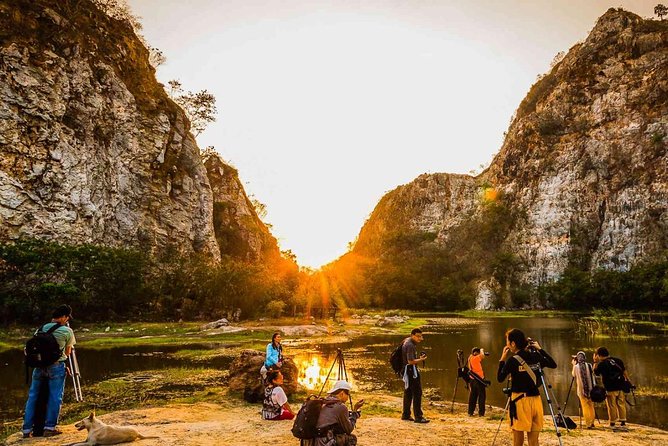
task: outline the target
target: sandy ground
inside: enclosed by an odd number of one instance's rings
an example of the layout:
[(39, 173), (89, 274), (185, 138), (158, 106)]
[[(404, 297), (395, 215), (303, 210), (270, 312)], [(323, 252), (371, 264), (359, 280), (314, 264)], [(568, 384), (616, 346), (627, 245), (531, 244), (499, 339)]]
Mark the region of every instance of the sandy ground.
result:
[[(292, 421), (272, 422), (260, 420), (259, 406), (240, 405), (234, 401), (228, 408), (216, 404), (202, 403), (187, 405), (174, 404), (161, 407), (114, 412), (100, 417), (105, 423), (136, 426), (144, 435), (159, 436), (160, 439), (139, 440), (136, 444), (141, 446), (230, 445), (265, 446), (269, 444), (298, 446), (299, 442), (290, 432)], [(498, 418), (494, 419), (467, 416), (463, 405), (455, 405), (455, 414), (449, 414), (450, 404), (425, 404), (425, 415), (433, 421), (425, 426), (399, 420), (401, 398), (364, 395), (365, 401), (372, 401), (384, 410), (391, 411), (391, 415), (362, 416), (355, 431), (360, 446), (437, 445), (461, 446), (468, 445), (491, 445), (499, 424)], [(628, 432), (613, 432), (603, 427), (592, 430), (563, 432), (562, 439), (564, 445), (584, 444), (609, 446), (668, 445), (668, 432), (657, 429), (631, 424)], [(62, 436), (46, 439), (21, 439), (19, 433), (7, 438), (6, 444), (31, 446), (44, 445), (59, 445), (85, 440), (86, 432), (77, 432), (73, 425), (60, 426), (64, 432)], [(559, 445), (554, 429), (546, 427), (540, 437), (540, 445)], [(505, 419), (495, 445), (510, 445), (510, 435)], [(498, 416), (501, 412), (499, 408), (487, 413)], [(546, 418), (546, 426), (551, 426), (551, 419)]]

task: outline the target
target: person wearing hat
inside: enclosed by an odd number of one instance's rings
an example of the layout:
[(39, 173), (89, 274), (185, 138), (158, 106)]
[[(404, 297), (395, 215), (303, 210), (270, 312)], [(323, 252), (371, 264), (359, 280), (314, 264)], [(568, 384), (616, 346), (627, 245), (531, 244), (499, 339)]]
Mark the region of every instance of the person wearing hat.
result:
[(483, 383), (484, 377), (484, 372), (482, 366), (482, 362), (485, 356), (484, 353), (484, 349), (474, 346), (468, 359), (468, 367), (470, 371), (479, 377), (479, 379), (472, 379), (468, 384), (469, 388), (468, 413), (469, 416), (473, 416), (475, 411), (476, 403), (478, 404), (478, 412), (481, 417), (485, 415), (486, 387)]
[(316, 426), (318, 430), (318, 436), (311, 441), (304, 441), (309, 446), (355, 446), (357, 443), (357, 438), (352, 432), (355, 427), (357, 419), (362, 415), (360, 410), (364, 403), (364, 400), (360, 400), (355, 404), (352, 412), (348, 411), (346, 404), (350, 397), (350, 393), (352, 386), (346, 380), (338, 380), (329, 392), (321, 409)]
[(594, 429), (595, 410), (593, 401), (590, 398), (590, 392), (596, 384), (592, 365), (586, 361), (586, 356), (583, 351), (579, 351), (576, 355), (572, 356), (572, 360), (573, 366), (572, 371), (572, 375), (575, 380), (577, 385), (576, 389), (585, 422), (586, 429)]
[(56, 429), (60, 412), (67, 372), (65, 363), (76, 342), (74, 334), (67, 324), (72, 319), (72, 308), (68, 305), (61, 305), (52, 312), (52, 320), (41, 327), (35, 332), (48, 332), (50, 328), (59, 325), (52, 333), (60, 348), (61, 352), (60, 358), (53, 364), (43, 368), (34, 368), (32, 376), (32, 382), (25, 408), (24, 420), (22, 430), (23, 438), (28, 438), (32, 436), (32, 431), (35, 418), (36, 407), (42, 381), (48, 381), (48, 399), (43, 437), (50, 437), (63, 433)]

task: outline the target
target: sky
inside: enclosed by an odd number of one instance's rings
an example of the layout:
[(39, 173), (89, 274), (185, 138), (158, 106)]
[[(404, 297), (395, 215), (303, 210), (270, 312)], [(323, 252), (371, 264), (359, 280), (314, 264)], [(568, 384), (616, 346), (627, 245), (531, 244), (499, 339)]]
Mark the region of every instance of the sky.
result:
[(237, 168), (247, 193), (267, 206), (267, 221), (283, 250), (291, 249), (300, 265), (318, 268), (345, 253), (382, 195), (426, 172), (468, 173), (481, 171), (499, 150), (511, 116), (539, 74), (546, 73), (555, 55), (585, 38), (597, 20), (609, 7), (620, 7), (649, 18), (658, 0), (609, 1), (587, 0), (227, 0), (127, 0), (134, 12), (141, 17), (145, 38), (166, 55), (168, 61), (156, 70), (161, 83), (177, 78), (188, 91), (208, 90), (217, 97), (218, 119), (196, 138), (200, 147), (214, 146), (224, 159)]

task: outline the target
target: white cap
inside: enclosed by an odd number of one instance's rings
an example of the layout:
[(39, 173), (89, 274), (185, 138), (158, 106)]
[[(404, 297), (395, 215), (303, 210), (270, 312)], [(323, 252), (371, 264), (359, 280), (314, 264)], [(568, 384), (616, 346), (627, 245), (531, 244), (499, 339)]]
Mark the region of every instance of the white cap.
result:
[(350, 391), (352, 390), (352, 386), (347, 381), (343, 380), (338, 380), (335, 384), (333, 388), (327, 393), (330, 394), (337, 392), (339, 390), (345, 390)]

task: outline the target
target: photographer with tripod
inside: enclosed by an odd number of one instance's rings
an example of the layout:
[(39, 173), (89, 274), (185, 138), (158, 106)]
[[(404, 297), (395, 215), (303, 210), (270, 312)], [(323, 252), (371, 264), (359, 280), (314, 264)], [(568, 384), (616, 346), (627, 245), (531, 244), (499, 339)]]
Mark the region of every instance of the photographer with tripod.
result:
[(498, 382), (503, 382), (509, 374), (511, 378), (511, 384), (509, 400), (509, 417), (514, 446), (522, 446), (524, 441), (524, 432), (526, 432), (529, 446), (538, 446), (539, 434), (543, 426), (543, 406), (539, 390), (539, 386), (543, 384), (540, 370), (544, 367), (553, 368), (557, 367), (556, 363), (541, 347), (538, 343), (527, 338), (521, 330), (515, 328), (506, 331), (506, 345), (501, 356), (497, 375)]
[(482, 361), (490, 353), (479, 347), (474, 347), (472, 350), (467, 362), (470, 373), (474, 374), (474, 379), (471, 379), (468, 383), (469, 389), (468, 412), (468, 416), (473, 416), (475, 411), (476, 403), (478, 404), (478, 410), (479, 416), (483, 417), (485, 414), (486, 390), (486, 386), (484, 382), (484, 372), (482, 366)]

